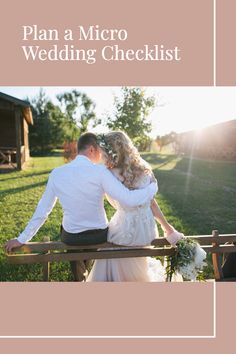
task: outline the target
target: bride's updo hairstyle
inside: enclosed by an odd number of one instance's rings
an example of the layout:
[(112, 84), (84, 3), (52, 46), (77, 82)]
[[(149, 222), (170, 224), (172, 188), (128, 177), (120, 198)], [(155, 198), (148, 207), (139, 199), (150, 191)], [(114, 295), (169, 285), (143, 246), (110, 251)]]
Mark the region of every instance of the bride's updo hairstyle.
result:
[(105, 134), (98, 136), (98, 144), (102, 150), (104, 163), (108, 169), (119, 169), (119, 173), (122, 178), (123, 184), (130, 189), (135, 188), (136, 184), (142, 175), (152, 173), (150, 165), (145, 161), (141, 157), (138, 151), (127, 134), (121, 131), (115, 131)]

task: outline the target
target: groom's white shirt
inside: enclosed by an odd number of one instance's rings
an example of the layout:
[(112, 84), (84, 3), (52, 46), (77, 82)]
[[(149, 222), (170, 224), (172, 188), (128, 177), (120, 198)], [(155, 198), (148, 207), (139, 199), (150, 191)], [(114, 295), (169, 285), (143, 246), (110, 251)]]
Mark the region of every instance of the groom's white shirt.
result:
[(153, 183), (144, 189), (130, 191), (119, 181), (112, 174), (105, 166), (92, 163), (86, 156), (78, 155), (72, 162), (56, 168), (50, 173), (47, 185), (44, 193), (31, 219), (23, 232), (18, 236), (17, 240), (22, 243), (29, 241), (37, 232), (46, 220), (58, 198), (63, 209), (63, 218), (62, 223), (63, 227), (67, 232), (76, 233), (91, 229), (105, 229), (108, 225), (106, 214), (104, 208), (104, 195), (108, 194), (111, 198), (116, 200), (128, 207), (132, 207), (143, 204), (152, 199), (157, 190), (157, 185)]

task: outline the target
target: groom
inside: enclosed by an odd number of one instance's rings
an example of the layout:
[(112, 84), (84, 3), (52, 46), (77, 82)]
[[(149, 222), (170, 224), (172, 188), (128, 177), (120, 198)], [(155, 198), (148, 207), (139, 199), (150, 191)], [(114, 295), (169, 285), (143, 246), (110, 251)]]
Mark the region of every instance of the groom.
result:
[[(152, 183), (147, 187), (143, 189), (130, 191), (121, 182), (117, 180), (107, 168), (103, 165), (99, 165), (101, 154), (96, 135), (92, 133), (85, 133), (79, 138), (77, 147), (78, 153), (77, 157), (71, 162), (56, 168), (50, 173), (47, 185), (44, 193), (31, 219), (23, 232), (17, 238), (7, 241), (4, 248), (8, 251), (21, 246), (33, 237), (44, 223), (52, 210), (58, 198), (63, 210), (63, 218), (61, 228), (61, 240), (65, 243), (71, 245), (78, 245), (99, 244), (107, 241), (108, 223), (104, 207), (103, 199), (105, 194), (128, 207), (132, 207), (140, 205), (152, 199), (157, 190), (157, 183)], [(75, 266), (81, 266), (81, 261), (75, 261), (71, 263), (73, 273), (75, 278)]]

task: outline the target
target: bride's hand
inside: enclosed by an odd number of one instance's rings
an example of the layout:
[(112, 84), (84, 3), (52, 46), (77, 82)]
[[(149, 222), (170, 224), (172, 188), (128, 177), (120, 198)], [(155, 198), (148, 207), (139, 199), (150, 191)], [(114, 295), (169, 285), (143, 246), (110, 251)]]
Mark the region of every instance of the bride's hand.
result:
[(164, 229), (164, 235), (169, 243), (173, 246), (175, 246), (178, 241), (183, 238), (184, 238), (184, 234), (179, 232), (176, 230), (175, 230), (173, 226), (169, 225)]

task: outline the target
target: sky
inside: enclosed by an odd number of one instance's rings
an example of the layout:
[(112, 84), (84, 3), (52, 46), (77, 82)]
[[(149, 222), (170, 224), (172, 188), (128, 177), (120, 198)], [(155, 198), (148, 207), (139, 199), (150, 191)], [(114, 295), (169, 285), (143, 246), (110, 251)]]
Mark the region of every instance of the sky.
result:
[[(236, 119), (236, 87), (162, 87), (155, 87), (146, 87), (146, 94), (155, 95), (157, 99), (157, 105), (150, 115), (149, 119), (152, 123), (152, 130), (151, 135), (154, 139), (158, 135), (163, 135), (172, 131), (181, 132), (194, 129), (198, 129), (221, 122), (229, 120)], [(48, 87), (43, 87), (47, 94), (56, 104), (56, 94), (71, 90), (75, 88), (86, 93), (96, 104), (96, 113), (98, 117), (103, 117), (106, 112), (111, 112), (113, 108), (114, 95), (119, 95), (120, 91), (120, 87), (97, 86), (93, 87), (88, 86), (82, 87), (57, 87), (52, 86)], [(32, 97), (38, 94), (40, 87), (5, 87), (0, 87), (0, 91), (24, 100), (25, 96)], [(99, 132), (105, 128), (100, 127)]]

